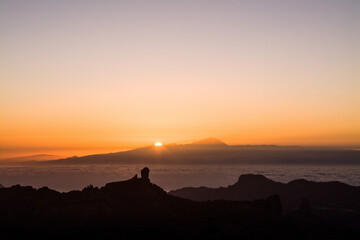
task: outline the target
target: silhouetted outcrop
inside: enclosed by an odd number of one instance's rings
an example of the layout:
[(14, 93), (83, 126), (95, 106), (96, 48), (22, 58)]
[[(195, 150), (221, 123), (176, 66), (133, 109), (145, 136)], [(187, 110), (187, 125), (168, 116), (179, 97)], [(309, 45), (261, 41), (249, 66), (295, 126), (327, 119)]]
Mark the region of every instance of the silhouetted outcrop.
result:
[(146, 167), (142, 169), (141, 172), (141, 178), (146, 181), (150, 180), (149, 179), (149, 172), (150, 172), (149, 168)]
[(0, 184), (0, 188), (3, 188), (3, 186), (4, 185)]

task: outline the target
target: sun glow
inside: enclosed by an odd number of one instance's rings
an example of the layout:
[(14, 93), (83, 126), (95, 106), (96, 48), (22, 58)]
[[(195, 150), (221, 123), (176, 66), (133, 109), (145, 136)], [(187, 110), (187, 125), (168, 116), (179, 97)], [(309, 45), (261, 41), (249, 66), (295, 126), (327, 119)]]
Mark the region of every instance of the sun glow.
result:
[(160, 142), (156, 142), (154, 145), (154, 146), (159, 147), (161, 147), (163, 144)]

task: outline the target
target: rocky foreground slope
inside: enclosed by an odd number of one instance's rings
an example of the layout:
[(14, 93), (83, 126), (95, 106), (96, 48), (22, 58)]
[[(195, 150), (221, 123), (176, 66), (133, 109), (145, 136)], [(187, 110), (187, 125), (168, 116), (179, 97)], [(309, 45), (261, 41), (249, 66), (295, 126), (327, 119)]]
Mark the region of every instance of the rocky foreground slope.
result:
[(110, 183), (100, 188), (89, 186), (80, 191), (74, 191), (62, 193), (46, 188), (35, 189), (18, 185), (0, 189), (0, 225), (1, 239), (43, 238), (48, 239), (140, 239), (298, 239), (307, 238), (328, 239), (329, 237), (341, 239), (359, 236), (357, 231), (351, 228), (335, 228), (314, 217), (305, 204), (291, 216), (283, 216), (280, 198), (276, 195), (270, 196), (263, 200), (245, 201), (230, 201), (222, 200), (198, 202), (170, 195), (156, 185), (151, 183), (148, 177), (148, 169), (143, 169), (141, 178), (134, 177), (130, 180)]

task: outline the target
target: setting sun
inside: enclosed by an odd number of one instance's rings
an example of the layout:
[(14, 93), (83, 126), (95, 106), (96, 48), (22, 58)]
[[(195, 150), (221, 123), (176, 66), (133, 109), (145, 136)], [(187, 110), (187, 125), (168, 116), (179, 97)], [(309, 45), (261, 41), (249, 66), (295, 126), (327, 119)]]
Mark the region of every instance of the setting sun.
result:
[(154, 145), (154, 146), (159, 147), (161, 147), (163, 144), (160, 142), (156, 142)]

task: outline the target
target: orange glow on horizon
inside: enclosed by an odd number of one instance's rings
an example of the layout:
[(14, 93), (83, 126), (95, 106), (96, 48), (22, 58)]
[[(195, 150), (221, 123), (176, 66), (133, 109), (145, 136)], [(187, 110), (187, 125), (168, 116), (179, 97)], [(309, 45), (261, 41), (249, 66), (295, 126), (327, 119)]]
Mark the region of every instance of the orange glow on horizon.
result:
[(110, 1), (106, 4), (87, 4), (64, 1), (60, 10), (56, 3), (34, 4), (29, 1), (3, 1), (0, 8), (1, 55), (0, 60), (0, 158), (45, 153), (67, 156), (120, 151), (153, 145), (155, 139), (164, 142), (163, 151), (168, 143), (189, 143), (212, 135), (230, 145), (253, 144), (340, 146), (360, 146), (360, 54), (359, 47), (360, 25), (357, 3), (339, 4), (319, 4), (314, 1), (293, 5), (292, 1), (284, 1), (282, 7), (262, 1), (250, 1), (246, 4), (236, 4), (232, 1), (170, 1), (158, 2)]

